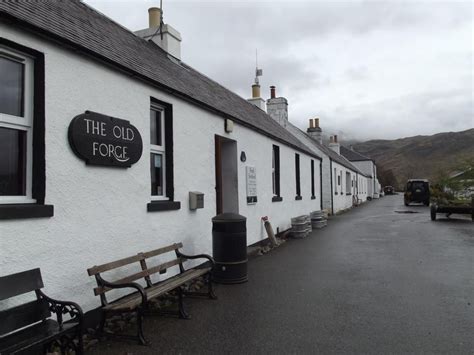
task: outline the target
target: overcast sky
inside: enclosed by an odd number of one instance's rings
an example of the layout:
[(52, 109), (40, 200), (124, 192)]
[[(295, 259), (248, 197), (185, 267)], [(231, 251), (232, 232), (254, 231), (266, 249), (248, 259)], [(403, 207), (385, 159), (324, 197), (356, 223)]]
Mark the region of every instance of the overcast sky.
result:
[[(474, 127), (473, 69), (473, 2), (448, 1), (444, 2), (422, 1), (236, 1), (197, 1), (163, 0), (164, 21), (178, 30), (182, 37), (182, 60), (243, 97), (249, 99), (255, 71), (255, 50), (258, 49), (258, 65), (263, 69), (262, 96), (267, 99), (270, 85), (277, 86), (277, 96), (285, 96), (289, 102), (289, 120), (305, 130), (309, 118), (320, 117), (324, 133), (338, 133), (347, 139), (395, 138), (448, 131), (458, 131)], [(144, 29), (148, 26), (148, 7), (159, 6), (159, 0), (85, 0), (92, 6), (130, 30)]]

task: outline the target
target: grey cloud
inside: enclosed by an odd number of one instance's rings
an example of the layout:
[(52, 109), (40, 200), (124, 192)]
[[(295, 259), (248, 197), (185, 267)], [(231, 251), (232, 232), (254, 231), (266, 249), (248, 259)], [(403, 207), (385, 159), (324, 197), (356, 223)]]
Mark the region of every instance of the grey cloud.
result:
[[(473, 127), (472, 68), (472, 2), (389, 1), (263, 2), (254, 1), (188, 2), (164, 0), (164, 20), (182, 33), (182, 57), (185, 62), (245, 98), (250, 96), (255, 67), (255, 48), (259, 49), (259, 64), (265, 70), (261, 81), (263, 97), (268, 97), (268, 85), (277, 85), (277, 94), (289, 98), (290, 119), (302, 128), (306, 127), (307, 119), (320, 115), (323, 128), (328, 131), (343, 132), (362, 138), (393, 138), (401, 136)], [(378, 87), (368, 87), (373, 73), (390, 72), (399, 65), (398, 58), (409, 62), (419, 54), (399, 51), (398, 42), (406, 43), (419, 34), (417, 46), (432, 53), (434, 48), (439, 49), (436, 55), (445, 56), (445, 66), (417, 67), (413, 69), (428, 73), (425, 77), (436, 77), (436, 87), (443, 87), (444, 77), (437, 76), (438, 72), (448, 73), (450, 90), (434, 92), (428, 90), (433, 81), (411, 83), (408, 71), (404, 78), (414, 87), (406, 87), (406, 92), (416, 91), (425, 93), (405, 96), (391, 92), (391, 83)], [(85, 0), (133, 31), (147, 26), (147, 8), (159, 4), (159, 0), (147, 1), (115, 1)], [(451, 44), (449, 40), (435, 42), (436, 37), (457, 29), (470, 30), (462, 47), (445, 49)], [(361, 64), (377, 50), (377, 44), (386, 45), (388, 56), (372, 64), (376, 67)], [(349, 84), (354, 91), (351, 100), (341, 96), (340, 91), (331, 89)], [(362, 47), (352, 54), (339, 48), (350, 47), (352, 41), (358, 41)], [(339, 96), (329, 97), (329, 102), (321, 102), (320, 94), (333, 91)], [(374, 103), (360, 105), (356, 103), (370, 98)], [(328, 68), (328, 62), (342, 63), (336, 68)], [(342, 37), (345, 43), (336, 43)], [(351, 63), (351, 54), (357, 57)], [(311, 58), (308, 53), (318, 53)], [(383, 34), (388, 34), (390, 43)], [(372, 98), (367, 94), (375, 92)], [(319, 49), (324, 44), (329, 47)]]

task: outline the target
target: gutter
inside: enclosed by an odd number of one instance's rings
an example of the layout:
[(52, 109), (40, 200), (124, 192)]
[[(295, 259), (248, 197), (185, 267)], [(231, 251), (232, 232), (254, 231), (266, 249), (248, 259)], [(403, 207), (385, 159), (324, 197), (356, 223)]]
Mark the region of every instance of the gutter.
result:
[(331, 214), (334, 215), (333, 198), (333, 181), (332, 170), (333, 172), (332, 165), (332, 160), (330, 157), (330, 173), (331, 191)]
[(323, 183), (322, 174), (322, 159), (320, 162), (320, 172), (319, 170), (320, 174), (320, 210), (324, 209), (323, 208), (323, 190), (322, 181)]

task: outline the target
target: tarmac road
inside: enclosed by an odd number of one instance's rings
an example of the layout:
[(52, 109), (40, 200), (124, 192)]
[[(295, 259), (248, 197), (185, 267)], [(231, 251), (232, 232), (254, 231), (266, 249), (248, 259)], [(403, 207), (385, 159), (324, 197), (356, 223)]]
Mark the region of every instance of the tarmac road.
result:
[[(404, 207), (402, 195), (394, 195), (375, 200), (330, 220), (327, 228), (314, 232), (306, 239), (290, 241), (266, 255), (253, 258), (249, 263), (249, 283), (235, 285), (218, 285), (215, 290), (220, 300), (186, 299), (191, 320), (153, 317), (145, 319), (145, 335), (153, 344), (148, 347), (113, 340), (102, 342), (90, 350), (95, 354), (175, 354), (242, 354), (265, 353), (292, 354), (327, 353), (453, 353), (474, 354), (474, 224), (465, 216), (455, 216), (450, 220), (440, 218), (435, 222), (430, 221), (429, 208), (421, 205)], [(416, 213), (399, 213), (395, 211), (410, 211)]]

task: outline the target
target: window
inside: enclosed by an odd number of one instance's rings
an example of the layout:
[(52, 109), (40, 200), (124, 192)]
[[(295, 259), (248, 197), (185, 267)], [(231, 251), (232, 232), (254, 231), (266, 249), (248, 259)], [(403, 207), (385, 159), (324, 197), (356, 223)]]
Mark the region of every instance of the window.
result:
[(180, 202), (174, 200), (173, 165), (173, 134), (172, 105), (158, 100), (152, 99), (150, 109), (150, 184), (151, 202), (146, 206), (149, 212), (181, 209)]
[(311, 163), (311, 198), (314, 199), (315, 199), (315, 182), (314, 177), (315, 179), (314, 165), (314, 161), (312, 158)]
[(339, 178), (339, 184), (341, 187), (341, 192), (340, 190), (341, 194), (345, 193), (343, 192), (342, 183), (343, 175), (343, 171), (341, 170)]
[(351, 194), (351, 176), (350, 172), (346, 172), (346, 178), (345, 182), (346, 188), (346, 194)]
[(300, 178), (300, 158), (299, 154), (295, 153), (295, 169), (296, 187), (296, 198), (297, 200), (301, 200), (302, 199), (301, 195)]
[(4, 204), (31, 203), (37, 202), (32, 197), (32, 186), (33, 118), (33, 76), (34, 60), (28, 56), (21, 55), (0, 46), (0, 203)]
[(282, 201), (282, 198), (280, 196), (280, 157), (279, 146), (273, 145), (272, 150), (272, 182), (273, 196), (272, 201), (275, 202)]
[(54, 206), (45, 204), (45, 149), (44, 128), (45, 124), (44, 105), (44, 54), (0, 37), (0, 219), (13, 219), (51, 217), (54, 213)]
[(151, 182), (151, 191), (152, 199), (158, 200), (159, 199), (166, 199), (165, 186), (166, 181), (165, 178), (165, 152), (166, 154), (164, 131), (164, 109), (156, 105), (152, 105), (150, 112), (150, 160)]

